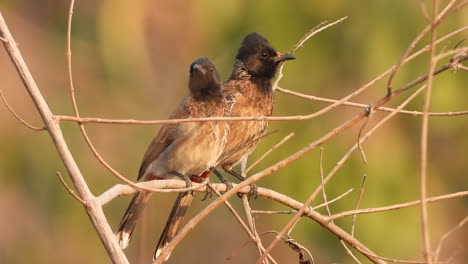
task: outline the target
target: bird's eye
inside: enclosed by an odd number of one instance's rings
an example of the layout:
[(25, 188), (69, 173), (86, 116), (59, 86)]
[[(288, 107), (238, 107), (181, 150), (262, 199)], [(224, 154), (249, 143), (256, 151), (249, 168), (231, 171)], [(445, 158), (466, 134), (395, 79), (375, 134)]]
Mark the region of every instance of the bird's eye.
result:
[(264, 52), (260, 55), (264, 58), (266, 58), (268, 55), (268, 53), (266, 52)]

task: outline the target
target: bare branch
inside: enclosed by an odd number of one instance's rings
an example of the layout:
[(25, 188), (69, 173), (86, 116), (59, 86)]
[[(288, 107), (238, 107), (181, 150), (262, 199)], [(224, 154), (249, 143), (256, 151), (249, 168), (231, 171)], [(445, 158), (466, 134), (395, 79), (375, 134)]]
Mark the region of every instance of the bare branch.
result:
[[(360, 214), (376, 213), (381, 212), (401, 209), (420, 205), (421, 201), (417, 200), (415, 201), (409, 202), (387, 206), (381, 207), (363, 209), (348, 211), (343, 212), (335, 214), (331, 217), (330, 216), (330, 221), (349, 216)], [(440, 201), (451, 199), (468, 196), (468, 191), (461, 191), (463, 192), (458, 192), (445, 195), (437, 196), (424, 199), (426, 203), (430, 203)]]
[(72, 62), (71, 55), (72, 57), (71, 46), (71, 30), (73, 14), (74, 4), (74, 0), (71, 0), (70, 3), (67, 28), (67, 51), (68, 73), (70, 89), (70, 95), (73, 108), (74, 112), (77, 117), (79, 117), (79, 113), (77, 105), (74, 91), (75, 91), (74, 87), (72, 69)]
[[(331, 103), (335, 103), (339, 100), (304, 94), (294, 91), (280, 87), (276, 90), (282, 93), (291, 95), (311, 100), (322, 102)], [(439, 112), (429, 112), (428, 114), (431, 116), (436, 116), (440, 117), (443, 116), (455, 116), (468, 115), (468, 110), (466, 111), (461, 111)], [(351, 102), (343, 102), (342, 105), (365, 109), (369, 107), (369, 105), (359, 103)], [(415, 116), (422, 116), (424, 112), (409, 110), (402, 110), (398, 113), (405, 114)], [(383, 107), (383, 106), (378, 108), (374, 108), (375, 111), (392, 112), (395, 108)], [(464, 67), (458, 63), (459, 67)]]
[[(433, 0), (433, 17), (430, 26), (431, 32), (429, 56), (429, 62), (428, 77), (426, 86), (427, 86), (424, 102), (423, 111), (424, 115), (423, 115), (421, 131), (420, 152), (420, 182), (421, 220), (422, 238), (424, 253), (424, 257), (427, 263), (431, 264), (433, 262), (430, 241), (430, 233), (428, 219), (427, 203), (425, 201), (427, 194), (427, 161), (428, 137), (429, 117), (427, 113), (430, 111), (431, 97), (432, 91), (433, 75), (437, 62), (435, 55), (435, 51), (436, 31), (438, 23), (437, 20), (438, 7), (439, 3), (438, 0)], [(452, 0), (451, 4), (455, 3), (455, 0)]]
[[(289, 53), (291, 54), (295, 52), (298, 48), (302, 47), (311, 37), (320, 32), (330, 27), (339, 23), (347, 18), (348, 17), (344, 17), (332, 23), (328, 24), (327, 23), (329, 22), (325, 21), (321, 22), (321, 23), (312, 29), (301, 38), (297, 44), (293, 47)], [(278, 76), (272, 86), (275, 91), (278, 86), (279, 81), (284, 77), (283, 72), (284, 62), (280, 67), (278, 71)]]

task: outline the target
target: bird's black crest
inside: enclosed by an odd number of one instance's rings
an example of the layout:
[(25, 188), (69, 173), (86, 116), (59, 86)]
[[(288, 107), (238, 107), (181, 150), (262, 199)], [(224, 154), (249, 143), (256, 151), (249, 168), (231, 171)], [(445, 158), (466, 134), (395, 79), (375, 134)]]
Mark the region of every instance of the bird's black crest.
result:
[(240, 60), (244, 60), (248, 58), (250, 56), (254, 54), (258, 54), (262, 52), (268, 52), (270, 56), (271, 54), (273, 57), (276, 53), (275, 49), (270, 45), (266, 38), (255, 32), (254, 32), (247, 35), (242, 42), (241, 46), (238, 51), (238, 53), (236, 57), (236, 59)]

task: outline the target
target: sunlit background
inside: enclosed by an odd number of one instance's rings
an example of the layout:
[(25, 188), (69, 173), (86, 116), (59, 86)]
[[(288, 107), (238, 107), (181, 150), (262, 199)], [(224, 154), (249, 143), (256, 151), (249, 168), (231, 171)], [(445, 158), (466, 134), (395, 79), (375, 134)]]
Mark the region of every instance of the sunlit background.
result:
[[(331, 22), (348, 15), (348, 20), (315, 36), (296, 53), (297, 60), (288, 62), (280, 86), (311, 95), (339, 99), (349, 94), (392, 66), (427, 23), (420, 10), (420, 1), (397, 0), (353, 1), (166, 1), (77, 0), (73, 19), (72, 42), (73, 73), (79, 110), (82, 116), (129, 119), (165, 119), (186, 94), (189, 63), (200, 57), (209, 57), (216, 65), (223, 79), (228, 78), (238, 46), (245, 35), (254, 31), (264, 35), (277, 50), (287, 52), (310, 29), (325, 20)], [(29, 130), (20, 124), (1, 102), (0, 112), (0, 263), (110, 263), (109, 259), (84, 210), (65, 190), (55, 175), (57, 171), (69, 178), (47, 133)], [(328, 197), (333, 198), (354, 187), (354, 192), (330, 206), (333, 213), (354, 209), (363, 177), (367, 175), (361, 208), (376, 207), (419, 199), (418, 171), (421, 117), (399, 115), (380, 129), (363, 145), (368, 161), (367, 165), (356, 151), (326, 187)], [(66, 36), (69, 1), (42, 0), (38, 1), (0, 0), (0, 9), (41, 91), (55, 114), (72, 115), (67, 73)], [(170, 263), (255, 263), (258, 253), (253, 243), (245, 245), (249, 238), (225, 207), (220, 207), (192, 231), (171, 255)], [(431, 118), (429, 137), (428, 194), (432, 196), (468, 190), (468, 116)], [(376, 214), (362, 215), (357, 218), (355, 236), (377, 254), (391, 258), (416, 260), (422, 257), (420, 211), (418, 206), (406, 209)], [(135, 179), (144, 151), (157, 130), (157, 126), (111, 125), (93, 124), (86, 127), (91, 139), (105, 160), (129, 179)], [(280, 130), (263, 140), (250, 159), (251, 162), (290, 132), (296, 135), (251, 171), (259, 171), (297, 151), (362, 110), (343, 106), (310, 121), (271, 122), (270, 131)], [(303, 202), (320, 182), (319, 169), (320, 150), (318, 149), (257, 183), (285, 194)], [(137, 229), (127, 255), (131, 261), (148, 263), (175, 196), (171, 194), (156, 194), (144, 220)], [(310, 219), (302, 219), (291, 234), (295, 240), (310, 250), (317, 263), (353, 263), (335, 236)], [(119, 182), (93, 156), (74, 123), (65, 123), (61, 126), (71, 150), (93, 193), (97, 195)], [(468, 73), (459, 71), (455, 73), (446, 72), (435, 78), (431, 110), (440, 112), (468, 110)], [(5, 51), (0, 49), (0, 87), (18, 114), (31, 123), (40, 126), (40, 119)], [(439, 238), (467, 215), (467, 198), (460, 198), (428, 205), (432, 247), (436, 248)], [(328, 104), (276, 93), (275, 116), (303, 115), (315, 112)], [(326, 174), (356, 141), (359, 125), (323, 145), (323, 165)], [(448, 239), (441, 255), (446, 258), (455, 254), (458, 262), (468, 258), (466, 249), (468, 228), (463, 228)], [(424, 55), (400, 70), (393, 87), (399, 87), (427, 71), (428, 56)], [(292, 215), (257, 215), (257, 226), (260, 233), (282, 228)], [(444, 20), (437, 34), (441, 36), (468, 24), (468, 7)], [(115, 230), (130, 198), (122, 196), (104, 207), (111, 226)], [(279, 243), (272, 253), (278, 263), (298, 263), (298, 256), (285, 243)], [(354, 101), (370, 104), (385, 95), (385, 78)], [(259, 198), (251, 202), (253, 209), (288, 210), (284, 206)], [(199, 194), (189, 212), (191, 217), (215, 198), (202, 202)], [(468, 35), (465, 31), (444, 44), (448, 50)], [(352, 217), (336, 221), (344, 230), (351, 231)], [(407, 107), (413, 110), (422, 110), (423, 95)], [(241, 214), (240, 198), (235, 197), (230, 200)], [(367, 128), (385, 115), (377, 112)], [(395, 107), (407, 93), (388, 104)], [(268, 243), (275, 235), (266, 234), (261, 237)], [(421, 48), (429, 42), (427, 36), (416, 48)], [(320, 196), (313, 204), (323, 202)]]

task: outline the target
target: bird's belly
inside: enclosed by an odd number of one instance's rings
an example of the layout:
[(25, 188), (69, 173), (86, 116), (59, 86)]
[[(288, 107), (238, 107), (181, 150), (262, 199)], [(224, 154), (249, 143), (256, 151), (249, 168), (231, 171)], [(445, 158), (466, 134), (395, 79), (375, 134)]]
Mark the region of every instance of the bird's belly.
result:
[(156, 175), (166, 175), (161, 178), (167, 179), (174, 178), (167, 173), (174, 171), (189, 176), (198, 176), (216, 166), (216, 163), (224, 148), (227, 138), (227, 125), (219, 122), (212, 124), (214, 122), (208, 122), (205, 124), (201, 125), (180, 137), (163, 152), (158, 159), (153, 162), (149, 167), (149, 172)]

